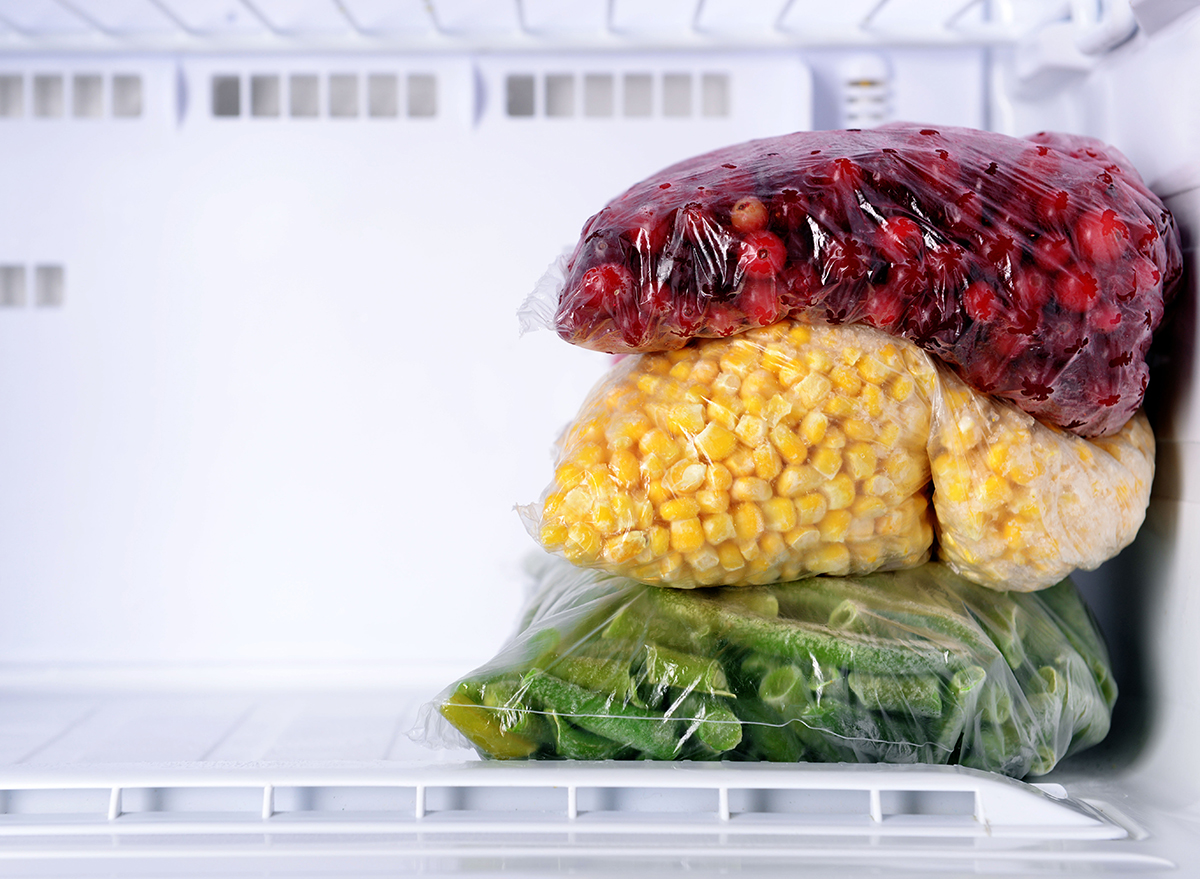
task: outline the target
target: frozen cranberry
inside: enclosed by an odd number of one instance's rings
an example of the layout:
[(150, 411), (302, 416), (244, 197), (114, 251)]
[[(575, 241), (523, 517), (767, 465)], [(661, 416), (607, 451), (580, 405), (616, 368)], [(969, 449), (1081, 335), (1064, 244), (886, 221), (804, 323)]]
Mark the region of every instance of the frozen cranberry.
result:
[(1045, 273), (1033, 268), (1026, 268), (1013, 276), (1012, 285), (1014, 307), (1019, 311), (1026, 314), (1038, 314), (1050, 300), (1052, 292), (1050, 277)]
[(1043, 226), (1052, 228), (1060, 226), (1070, 219), (1070, 208), (1071, 204), (1070, 195), (1065, 189), (1046, 191), (1037, 200), (1035, 210), (1035, 216)]
[(924, 243), (920, 228), (914, 221), (906, 217), (894, 217), (884, 221), (879, 227), (878, 248), (881, 254), (889, 261), (898, 263), (903, 262), (918, 255)]
[(963, 304), (968, 316), (977, 321), (986, 322), (993, 320), (999, 311), (1000, 303), (995, 291), (988, 285), (982, 282), (975, 282), (967, 287), (963, 295)]
[(787, 258), (787, 251), (782, 241), (773, 233), (766, 231), (759, 231), (748, 234), (741, 243), (739, 261), (747, 275), (762, 277), (772, 277), (782, 268)]
[(632, 290), (632, 276), (624, 266), (610, 263), (589, 269), (584, 275), (579, 288), (578, 306), (590, 308), (610, 308), (615, 302), (628, 297)]
[(1089, 273), (1076, 270), (1059, 273), (1056, 283), (1057, 302), (1065, 309), (1076, 312), (1086, 312), (1096, 300), (1099, 289), (1098, 281), (1095, 276)]
[(731, 226), (740, 233), (749, 233), (758, 231), (766, 228), (768, 221), (768, 212), (766, 207), (759, 199), (752, 197), (742, 199), (735, 204), (731, 211)]
[(862, 321), (867, 324), (885, 331), (893, 329), (898, 323), (904, 311), (904, 301), (895, 288), (890, 286), (872, 288), (868, 294), (864, 306)]
[(779, 301), (774, 280), (768, 277), (748, 275), (739, 300), (742, 308), (755, 325), (765, 326), (776, 322), (779, 316)]
[(1072, 248), (1069, 240), (1064, 236), (1047, 235), (1039, 239), (1033, 246), (1033, 257), (1036, 264), (1041, 268), (1047, 271), (1054, 271), (1063, 269), (1068, 263), (1072, 255)]
[(1075, 234), (1081, 254), (1085, 260), (1101, 265), (1111, 264), (1120, 258), (1130, 244), (1130, 234), (1127, 227), (1112, 209), (1101, 210), (1092, 210), (1082, 215), (1076, 225)]

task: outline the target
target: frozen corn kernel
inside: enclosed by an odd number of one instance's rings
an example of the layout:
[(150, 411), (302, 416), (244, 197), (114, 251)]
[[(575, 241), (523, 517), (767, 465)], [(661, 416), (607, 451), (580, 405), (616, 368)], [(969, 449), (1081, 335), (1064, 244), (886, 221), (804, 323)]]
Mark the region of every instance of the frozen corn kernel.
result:
[(910, 425), (929, 427), (928, 401), (915, 389), (903, 403), (893, 393), (905, 365), (888, 337), (870, 328), (811, 326), (786, 322), (728, 339), (699, 342), (674, 352), (626, 358), (593, 393), (563, 440), (555, 482), (546, 493), (536, 533), (547, 547), (579, 562), (645, 580), (679, 586), (756, 583), (840, 569), (841, 561), (831, 562), (830, 538), (867, 534), (870, 551), (845, 550), (847, 570), (862, 573), (927, 554), (932, 531), (911, 515), (896, 520), (889, 536), (878, 535), (876, 522), (906, 501), (894, 474), (897, 459), (913, 458), (905, 483), (910, 492), (925, 492), (929, 468), (923, 457), (927, 435), (908, 430)]

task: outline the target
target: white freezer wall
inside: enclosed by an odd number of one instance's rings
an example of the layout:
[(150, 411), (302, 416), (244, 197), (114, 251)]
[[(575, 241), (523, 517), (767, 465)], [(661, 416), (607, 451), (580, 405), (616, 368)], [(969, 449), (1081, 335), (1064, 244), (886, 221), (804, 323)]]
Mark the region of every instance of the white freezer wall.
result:
[[(0, 56), (10, 115), (0, 119), (0, 268), (23, 277), (21, 300), (0, 310), (0, 663), (379, 662), (460, 671), (491, 656), (513, 623), (521, 601), (521, 560), (536, 549), (511, 507), (536, 499), (552, 474), (551, 445), (608, 361), (541, 332), (519, 338), (515, 311), (553, 257), (574, 241), (584, 220), (624, 187), (670, 162), (726, 143), (813, 126), (813, 76), (801, 52), (457, 55)], [(895, 92), (930, 75), (953, 83), (952, 100), (896, 99), (931, 122), (982, 125), (983, 57), (979, 50), (952, 49), (894, 60)], [(141, 78), (140, 116), (114, 116), (118, 76)], [(404, 96), (411, 75), (435, 81), (435, 106), (411, 117)], [(612, 116), (591, 116), (588, 76), (612, 77)], [(370, 78), (396, 76), (396, 117), (370, 115), (381, 107)], [(513, 106), (508, 76), (529, 77), (533, 104)], [(626, 76), (650, 85), (648, 106), (625, 94)], [(827, 74), (834, 59), (814, 54), (813, 67)]]

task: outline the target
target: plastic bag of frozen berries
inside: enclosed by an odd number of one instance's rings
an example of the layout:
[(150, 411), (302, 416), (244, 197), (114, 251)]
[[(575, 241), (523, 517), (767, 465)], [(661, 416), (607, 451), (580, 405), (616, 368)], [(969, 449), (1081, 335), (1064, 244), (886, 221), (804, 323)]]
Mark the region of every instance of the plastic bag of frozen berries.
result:
[(867, 131), (805, 132), (732, 146), (678, 163), (629, 188), (587, 221), (574, 251), (560, 262), (545, 316), (561, 337), (575, 344), (610, 352), (645, 352), (678, 349), (694, 338), (724, 337), (789, 317), (817, 323), (865, 323), (916, 343), (945, 362), (976, 390), (1006, 398), (1033, 416), (1086, 437), (1112, 434), (1125, 425), (1141, 405), (1148, 374), (1145, 356), (1182, 267), (1178, 233), (1170, 214), (1118, 150), (1089, 138), (1043, 132), (1024, 140), (977, 130), (896, 125)]

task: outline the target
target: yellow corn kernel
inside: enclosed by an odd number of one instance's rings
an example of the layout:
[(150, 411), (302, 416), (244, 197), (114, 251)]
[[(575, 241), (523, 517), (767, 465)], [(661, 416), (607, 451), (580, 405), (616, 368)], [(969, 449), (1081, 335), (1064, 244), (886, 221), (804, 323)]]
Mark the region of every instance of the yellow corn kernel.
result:
[(1007, 469), (1006, 476), (1014, 482), (1020, 485), (1027, 485), (1042, 475), (1044, 471), (1042, 463), (1030, 456), (1024, 460), (1012, 463)]
[(801, 525), (784, 534), (785, 543), (794, 551), (798, 553), (807, 551), (818, 544), (820, 540), (820, 533), (818, 529), (809, 525)]
[(659, 503), (659, 515), (664, 521), (671, 522), (696, 517), (699, 513), (699, 505), (695, 497), (677, 497)]
[(717, 514), (703, 516), (701, 520), (706, 540), (711, 544), (716, 546), (733, 539), (737, 536), (733, 518), (730, 514), (722, 512)]
[(941, 453), (932, 461), (932, 472), (937, 493), (950, 503), (964, 503), (970, 495), (970, 476), (969, 469), (965, 462), (949, 453)]
[(843, 576), (849, 572), (850, 564), (850, 552), (846, 546), (838, 544), (818, 546), (809, 553), (806, 560), (808, 568), (812, 573), (839, 576)]
[(655, 506), (658, 507), (672, 500), (674, 496), (659, 480), (655, 480), (647, 485), (646, 494), (647, 499)]
[(735, 505), (732, 513), (737, 536), (740, 541), (753, 541), (764, 532), (765, 525), (761, 510), (757, 505), (751, 502), (745, 502)]
[(728, 402), (722, 399), (715, 399), (709, 401), (706, 407), (706, 412), (709, 422), (709, 426), (716, 424), (728, 431), (732, 431), (736, 423), (738, 416)]
[(852, 418), (846, 420), (842, 425), (843, 432), (849, 440), (864, 442), (870, 442), (876, 439), (877, 432), (874, 426), (870, 423), (860, 419)]
[(832, 386), (842, 394), (852, 397), (858, 396), (863, 386), (863, 382), (851, 367), (844, 365), (840, 365), (833, 368), (830, 374)]
[(722, 462), (734, 477), (743, 477), (754, 473), (754, 462), (751, 449), (745, 446), (740, 446)]
[(800, 427), (800, 437), (810, 446), (818, 444), (823, 438), (828, 427), (828, 419), (823, 413), (814, 410), (809, 412), (803, 417)]
[(794, 360), (792, 354), (782, 345), (776, 342), (768, 345), (763, 349), (762, 362), (763, 368), (776, 375), (786, 366)]
[(844, 543), (852, 521), (852, 514), (847, 509), (829, 510), (818, 524), (822, 540), (828, 543)]
[(670, 581), (676, 579), (682, 570), (683, 566), (683, 557), (681, 553), (677, 552), (671, 552), (660, 560), (658, 564), (659, 574), (659, 579), (666, 581)]
[(806, 345), (811, 341), (812, 335), (811, 328), (804, 324), (794, 324), (788, 331), (788, 340), (798, 347)]
[(642, 373), (636, 380), (636, 386), (639, 392), (648, 397), (653, 396), (659, 389), (663, 381), (660, 376), (646, 373)]
[(867, 414), (872, 418), (881, 418), (883, 411), (883, 393), (878, 385), (871, 384), (865, 386), (859, 398)]
[(565, 542), (568, 536), (568, 527), (563, 524), (547, 524), (542, 527), (540, 531), (540, 540), (547, 550), (552, 550), (560, 548)]
[(773, 428), (783, 423), (794, 422), (794, 406), (782, 393), (771, 397), (767, 404), (764, 414), (767, 423)]
[(665, 474), (666, 470), (666, 466), (657, 454), (652, 453), (644, 457), (640, 465), (641, 480), (645, 481), (660, 480)]
[(704, 414), (704, 407), (698, 403), (678, 403), (670, 407), (666, 419), (667, 429), (672, 433), (689, 436), (699, 433), (705, 427)]
[(560, 490), (549, 494), (544, 501), (542, 509), (542, 514), (543, 520), (549, 520), (557, 516), (560, 512), (564, 502), (565, 492)]
[(701, 521), (698, 517), (694, 517), (671, 521), (670, 528), (670, 544), (673, 551), (681, 553), (696, 552), (704, 543), (704, 533)]
[(798, 400), (807, 409), (815, 409), (824, 402), (831, 389), (832, 385), (829, 379), (819, 372), (813, 371), (796, 385), (794, 389)]
[(821, 442), (823, 447), (840, 450), (845, 447), (847, 441), (846, 436), (840, 428), (836, 425), (831, 425), (827, 430)]
[(895, 485), (891, 479), (884, 475), (880, 474), (875, 474), (862, 481), (861, 492), (865, 495), (877, 498), (882, 498), (887, 497), (895, 492)]
[(841, 357), (842, 363), (848, 366), (855, 366), (862, 357), (863, 353), (859, 348), (847, 345), (842, 348), (841, 353)]
[(768, 530), (760, 539), (759, 544), (765, 560), (773, 565), (785, 557), (787, 550), (786, 544), (782, 535), (776, 531)]
[(881, 363), (889, 370), (889, 374), (893, 374), (902, 366), (902, 359), (899, 351), (894, 345), (889, 343), (881, 348), (877, 355)]
[(798, 464), (803, 463), (808, 453), (808, 447), (793, 431), (783, 424), (778, 424), (771, 429), (769, 434), (771, 442), (782, 458), (789, 464)]
[(696, 461), (682, 460), (673, 465), (667, 471), (663, 478), (663, 485), (669, 491), (675, 494), (685, 494), (693, 492), (702, 486), (705, 480), (706, 472), (706, 466)]
[(735, 478), (730, 494), (734, 501), (764, 501), (772, 496), (773, 492), (769, 483), (761, 478), (749, 476)]
[(841, 455), (837, 450), (821, 447), (814, 450), (809, 459), (810, 466), (825, 477), (830, 478), (839, 472), (842, 462)]
[(647, 537), (643, 531), (630, 531), (610, 538), (603, 543), (603, 555), (604, 561), (610, 564), (624, 564), (634, 560), (647, 544)]
[(781, 367), (778, 373), (778, 377), (781, 384), (788, 389), (793, 388), (795, 384), (804, 378), (809, 373), (805, 365), (798, 360), (792, 359)]
[(900, 430), (900, 426), (896, 421), (892, 421), (885, 424), (880, 428), (879, 433), (878, 440), (880, 444), (887, 448), (894, 447), (899, 437)]
[(913, 381), (909, 376), (903, 375), (897, 375), (889, 384), (888, 391), (892, 398), (899, 402), (904, 402), (912, 395), (915, 389), (915, 385)]
[(1006, 503), (1012, 495), (1011, 489), (1007, 481), (994, 474), (986, 478), (978, 490), (978, 499), (988, 507), (996, 507)]
[(736, 541), (735, 545), (746, 563), (751, 564), (761, 556), (761, 550), (756, 539), (749, 539)]
[(877, 386), (882, 384), (895, 372), (874, 356), (865, 356), (858, 361), (857, 367), (860, 377), (871, 386)]
[(707, 393), (707, 389), (702, 386), (696, 385), (692, 385), (687, 388), (683, 395), (684, 399), (690, 404), (696, 405), (700, 405), (701, 418), (703, 422), (703, 413), (708, 401)]
[(875, 520), (875, 532), (879, 535), (889, 537), (898, 537), (906, 535), (912, 528), (915, 523), (910, 512), (902, 508), (897, 508), (889, 511)]
[(815, 488), (824, 478), (811, 467), (787, 466), (775, 481), (775, 493), (781, 496), (791, 498)]
[(733, 480), (733, 476), (729, 469), (723, 465), (718, 463), (707, 465), (705, 484), (706, 488), (719, 491), (728, 491), (732, 486)]
[(847, 447), (843, 453), (843, 458), (850, 474), (857, 480), (865, 479), (874, 473), (877, 465), (877, 456), (873, 446), (865, 442), (854, 442)]
[(740, 388), (741, 380), (740, 376), (729, 372), (721, 372), (711, 386), (716, 396), (723, 399), (723, 403), (728, 406), (741, 405), (741, 399), (735, 396)]
[(592, 523), (602, 536), (609, 536), (615, 534), (619, 529), (615, 513), (610, 505), (606, 503), (595, 504), (592, 513)]
[(727, 541), (717, 546), (717, 552), (721, 567), (730, 572), (738, 570), (744, 567), (745, 561), (734, 541)]
[(758, 360), (759, 352), (756, 345), (745, 340), (736, 340), (729, 346), (720, 359), (720, 367), (723, 372), (731, 373), (743, 378)]
[(610, 501), (616, 521), (618, 530), (625, 531), (633, 529), (637, 522), (637, 518), (632, 501), (628, 495), (618, 493)]
[(684, 362), (679, 362), (672, 366), (668, 374), (673, 378), (681, 381), (687, 379), (691, 372), (691, 365)]
[(794, 502), (797, 512), (798, 524), (809, 525), (819, 522), (825, 517), (828, 505), (825, 497), (821, 494), (814, 492), (799, 498)]
[(1005, 440), (995, 439), (988, 444), (984, 452), (984, 460), (988, 469), (998, 473), (1004, 473), (1012, 451), (1011, 444)]
[(852, 398), (841, 396), (831, 396), (826, 401), (822, 409), (828, 416), (842, 421), (852, 415), (855, 411), (855, 405)]
[(648, 530), (650, 550), (655, 558), (665, 556), (669, 549), (670, 543), (670, 533), (667, 528), (660, 526), (654, 526)]
[(754, 447), (764, 442), (767, 437), (767, 425), (764, 419), (747, 414), (740, 418), (735, 428), (734, 432), (747, 446)]
[(589, 486), (585, 483), (576, 486), (566, 493), (561, 510), (563, 515), (574, 520), (580, 520), (589, 513), (594, 503), (594, 496)]
[(684, 360), (690, 356), (690, 352), (684, 349), (676, 349), (662, 352), (659, 356), (665, 359), (668, 364), (674, 364)]
[(780, 532), (787, 532), (794, 528), (797, 523), (796, 509), (794, 504), (790, 499), (782, 497), (774, 497), (762, 503), (762, 509), (765, 525), (769, 531)]
[(730, 500), (728, 492), (706, 489), (696, 491), (695, 496), (701, 512), (708, 513), (724, 513), (729, 509)]
[(567, 538), (563, 546), (563, 552), (567, 559), (577, 564), (589, 563), (595, 560), (601, 551), (601, 538), (594, 528), (585, 523), (576, 523), (569, 528)]
[(832, 360), (826, 352), (818, 347), (804, 352), (803, 357), (811, 373), (827, 373), (832, 368), (833, 364)]
[(694, 441), (698, 453), (711, 461), (719, 461), (727, 457), (737, 448), (738, 439), (736, 434), (718, 422), (709, 422), (705, 428), (696, 436)]
[(639, 442), (639, 448), (644, 455), (655, 454), (667, 466), (675, 462), (681, 455), (681, 448), (663, 429), (655, 427), (647, 431)]
[(749, 399), (758, 398), (765, 402), (779, 392), (779, 385), (769, 371), (765, 369), (756, 369), (744, 378), (740, 391), (740, 396), (749, 404)]
[(638, 481), (640, 474), (639, 462), (633, 453), (626, 450), (617, 450), (612, 455), (609, 461), (609, 469), (618, 484), (626, 488), (632, 487)]
[(555, 480), (558, 485), (566, 490), (579, 484), (584, 478), (586, 474), (586, 470), (572, 462), (560, 465), (555, 472)]
[(884, 463), (884, 472), (892, 481), (899, 494), (908, 495), (916, 491), (924, 485), (928, 478), (928, 474), (912, 455), (905, 454), (893, 454)]
[(633, 510), (636, 520), (637, 527), (643, 530), (649, 529), (655, 521), (655, 504), (647, 498), (640, 498), (632, 501)]
[(858, 541), (847, 547), (854, 561), (861, 567), (876, 567), (885, 560), (885, 548), (882, 540), (876, 538)]
[(703, 545), (698, 549), (684, 555), (685, 561), (693, 570), (702, 574), (719, 567), (719, 557), (714, 547)]
[(755, 474), (758, 478), (771, 481), (781, 472), (783, 465), (781, 458), (770, 444), (763, 444), (754, 450), (753, 455), (755, 466)]
[(874, 533), (874, 521), (871, 519), (862, 519), (852, 516), (851, 523), (846, 536), (846, 544), (852, 544), (873, 537)]
[(719, 373), (719, 366), (715, 359), (708, 358), (702, 358), (695, 363), (688, 379), (702, 385), (708, 385), (712, 383)]
[(849, 509), (856, 518), (866, 520), (872, 520), (881, 516), (887, 512), (887, 505), (877, 497), (858, 496)]
[(829, 510), (843, 510), (847, 508), (853, 503), (855, 496), (855, 482), (847, 473), (840, 473), (820, 487), (820, 491), (827, 498)]

